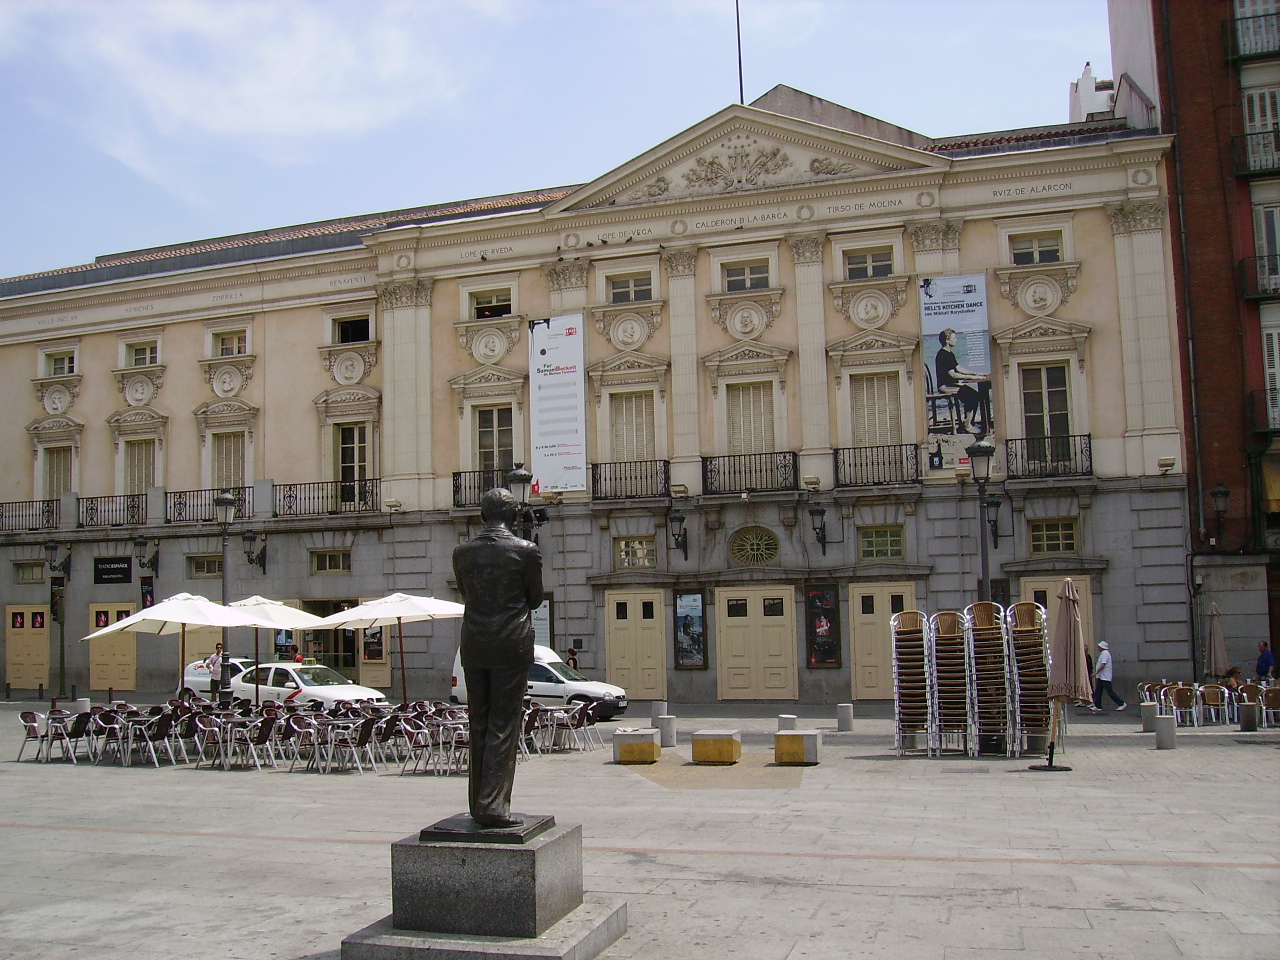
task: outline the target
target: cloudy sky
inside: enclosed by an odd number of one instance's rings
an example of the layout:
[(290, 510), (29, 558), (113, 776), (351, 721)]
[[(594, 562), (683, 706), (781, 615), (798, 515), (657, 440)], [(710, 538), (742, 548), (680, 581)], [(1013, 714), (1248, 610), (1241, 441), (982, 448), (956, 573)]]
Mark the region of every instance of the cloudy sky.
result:
[[(0, 278), (91, 261), (96, 255), (335, 217), (588, 181), (737, 100), (734, 0), (38, 0), (0, 1)], [(1090, 59), (1097, 77), (1111, 76), (1105, 0), (741, 0), (746, 100), (781, 82), (934, 137), (1067, 121), (1067, 87)]]

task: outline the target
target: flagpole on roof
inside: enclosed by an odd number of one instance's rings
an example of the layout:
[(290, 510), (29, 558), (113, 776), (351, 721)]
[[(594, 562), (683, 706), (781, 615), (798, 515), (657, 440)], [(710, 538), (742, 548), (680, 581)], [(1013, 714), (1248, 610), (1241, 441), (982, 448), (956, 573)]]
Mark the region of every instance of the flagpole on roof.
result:
[(735, 19), (737, 42), (737, 54), (739, 89), (739, 102), (745, 106), (745, 99), (743, 77), (742, 46), (741, 33), (740, 11), (739, 6), (740, 0), (734, 0), (735, 6)]

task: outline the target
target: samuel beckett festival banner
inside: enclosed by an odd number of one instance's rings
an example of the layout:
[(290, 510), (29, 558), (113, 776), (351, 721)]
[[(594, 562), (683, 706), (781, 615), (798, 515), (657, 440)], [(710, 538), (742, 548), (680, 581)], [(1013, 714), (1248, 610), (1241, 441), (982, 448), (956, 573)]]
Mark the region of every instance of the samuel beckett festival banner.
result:
[(587, 460), (585, 418), (584, 324), (581, 313), (533, 323), (530, 335), (530, 388), (531, 460), (529, 468), (534, 477), (535, 492), (587, 490)]

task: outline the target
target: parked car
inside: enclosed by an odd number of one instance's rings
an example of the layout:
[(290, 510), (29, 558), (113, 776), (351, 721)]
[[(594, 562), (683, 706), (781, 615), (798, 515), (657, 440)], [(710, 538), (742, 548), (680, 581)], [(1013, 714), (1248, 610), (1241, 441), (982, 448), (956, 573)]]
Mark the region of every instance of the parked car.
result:
[[(203, 697), (212, 697), (212, 688), (210, 671), (204, 660), (198, 660), (188, 664), (185, 668), (182, 685), (179, 691), (179, 696), (185, 698), (192, 694), (196, 694)], [(233, 656), (228, 659), (230, 664), (233, 678), (256, 663), (252, 659)]]
[(324, 665), (280, 662), (264, 664), (244, 671), (232, 680), (231, 687), (234, 697), (253, 699), (257, 682), (259, 699), (303, 703), (318, 699), (328, 706), (340, 701), (385, 703), (388, 698), (379, 690), (358, 685), (334, 670)]
[[(601, 702), (599, 718), (607, 721), (624, 713), (628, 705), (625, 689), (618, 686), (589, 679), (565, 663), (558, 654), (549, 647), (535, 644), (534, 650), (535, 662), (530, 668), (527, 693), (535, 700), (548, 705), (584, 702)], [(455, 655), (450, 701), (463, 704), (467, 702), (466, 686), (459, 650)]]

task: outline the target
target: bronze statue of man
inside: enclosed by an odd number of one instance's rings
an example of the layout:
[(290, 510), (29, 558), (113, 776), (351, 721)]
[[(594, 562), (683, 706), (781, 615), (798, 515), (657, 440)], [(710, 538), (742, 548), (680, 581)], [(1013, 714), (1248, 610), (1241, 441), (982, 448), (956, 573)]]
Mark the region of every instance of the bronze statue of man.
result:
[(531, 614), (543, 601), (542, 564), (539, 546), (516, 536), (511, 530), (520, 507), (508, 489), (494, 488), (484, 494), (479, 505), (486, 527), (479, 535), (456, 547), (452, 556), (455, 577), (465, 605), (461, 634), (461, 659), (468, 695), (470, 732), (469, 810), (472, 818), (483, 828), (515, 827), (522, 822), (510, 816), (510, 802), (523, 725), (523, 702), (533, 658), (534, 637)]

